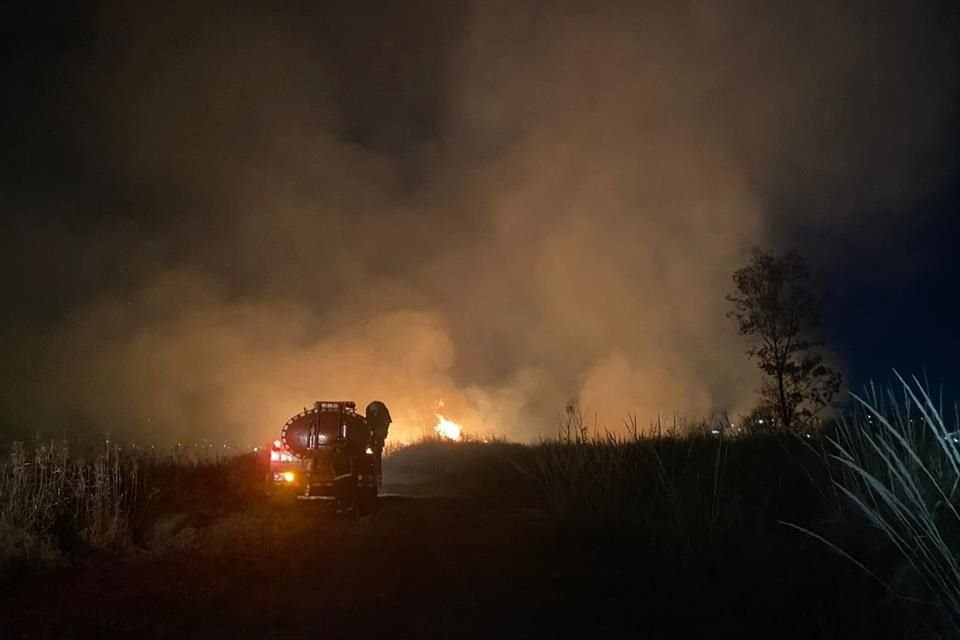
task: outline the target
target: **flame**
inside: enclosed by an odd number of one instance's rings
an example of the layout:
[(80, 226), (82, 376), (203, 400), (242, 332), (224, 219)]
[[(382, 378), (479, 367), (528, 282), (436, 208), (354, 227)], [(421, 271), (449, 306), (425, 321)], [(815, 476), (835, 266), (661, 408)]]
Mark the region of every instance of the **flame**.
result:
[(457, 441), (461, 440), (463, 427), (461, 425), (449, 420), (440, 414), (435, 414), (438, 420), (438, 422), (434, 429), (441, 438)]

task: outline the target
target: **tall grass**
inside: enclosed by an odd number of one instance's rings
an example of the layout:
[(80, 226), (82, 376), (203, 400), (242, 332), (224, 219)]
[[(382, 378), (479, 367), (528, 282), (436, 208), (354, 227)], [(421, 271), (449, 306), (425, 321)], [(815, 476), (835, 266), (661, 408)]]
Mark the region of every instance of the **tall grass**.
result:
[(156, 520), (166, 514), (229, 509), (240, 505), (262, 486), (262, 477), (253, 456), (200, 457), (174, 449), (170, 451), (131, 450), (106, 441), (86, 450), (72, 450), (66, 441), (37, 441), (30, 443), (14, 442), (0, 460), (0, 565), (29, 565), (56, 560), (65, 553), (73, 557), (81, 553), (125, 550), (142, 542), (145, 534)]
[(107, 443), (85, 456), (71, 456), (67, 444), (61, 440), (28, 444), (14, 443), (0, 465), (0, 559), (19, 559), (34, 560), (49, 557), (59, 550), (74, 550), (80, 545), (101, 549), (123, 544), (128, 538), (129, 515), (137, 499), (139, 463), (136, 459), (122, 455), (118, 447)]
[(546, 442), (534, 447), (532, 460), (523, 471), (536, 485), (546, 507), (561, 522), (575, 528), (598, 529), (627, 536), (650, 548), (674, 552), (681, 556), (707, 552), (735, 539), (758, 535), (775, 526), (775, 519), (786, 514), (807, 521), (823, 507), (820, 485), (827, 484), (825, 469), (808, 447), (795, 438), (771, 436), (741, 437), (734, 440), (704, 435), (644, 437), (635, 433), (627, 438), (612, 437)]
[[(900, 560), (888, 586), (898, 595), (934, 604), (954, 634), (960, 634), (960, 513), (957, 508), (960, 497), (960, 423), (955, 408), (952, 422), (946, 416), (941, 401), (936, 402), (925, 386), (915, 378), (909, 383), (897, 374), (901, 388), (881, 393), (872, 385), (863, 396), (855, 395), (857, 410), (839, 421), (829, 457), (836, 465), (834, 484), (849, 506), (879, 532), (895, 551)], [(871, 558), (863, 558), (868, 566)]]

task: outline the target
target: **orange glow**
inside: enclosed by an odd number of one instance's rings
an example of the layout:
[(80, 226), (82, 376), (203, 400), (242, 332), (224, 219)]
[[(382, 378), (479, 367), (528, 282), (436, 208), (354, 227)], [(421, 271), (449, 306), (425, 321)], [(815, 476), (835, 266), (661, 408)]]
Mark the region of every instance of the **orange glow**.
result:
[(283, 475), (283, 479), (288, 483), (293, 483), (296, 478), (295, 473), (290, 471), (288, 471), (281, 474)]
[(434, 428), (435, 432), (442, 438), (457, 441), (461, 440), (463, 429), (461, 425), (445, 418), (442, 414), (435, 414), (438, 420), (437, 424)]

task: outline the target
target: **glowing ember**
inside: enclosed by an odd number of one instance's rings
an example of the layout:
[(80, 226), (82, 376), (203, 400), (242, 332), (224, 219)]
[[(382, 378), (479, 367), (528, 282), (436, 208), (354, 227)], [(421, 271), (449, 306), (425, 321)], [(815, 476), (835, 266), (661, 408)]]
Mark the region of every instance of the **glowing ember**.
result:
[(454, 422), (449, 420), (440, 414), (435, 414), (438, 420), (437, 424), (434, 428), (437, 434), (442, 438), (457, 441), (461, 440), (462, 434), (462, 426)]

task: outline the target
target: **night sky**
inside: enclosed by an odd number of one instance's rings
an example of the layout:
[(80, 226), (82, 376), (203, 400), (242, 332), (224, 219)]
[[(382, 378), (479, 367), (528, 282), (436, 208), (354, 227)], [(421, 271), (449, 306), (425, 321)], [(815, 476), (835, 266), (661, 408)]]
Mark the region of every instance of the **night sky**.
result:
[[(960, 317), (960, 300), (955, 294), (960, 271), (956, 257), (956, 236), (958, 207), (960, 203), (960, 177), (954, 169), (947, 185), (933, 191), (910, 209), (912, 222), (902, 235), (883, 247), (883, 252), (838, 268), (830, 273), (834, 304), (826, 313), (827, 336), (846, 364), (845, 370), (857, 392), (869, 381), (890, 382), (893, 368), (906, 378), (914, 375), (935, 390), (942, 389), (945, 398), (956, 399), (960, 393), (960, 376), (955, 365), (960, 346), (957, 328)], [(904, 274), (897, 273), (897, 265), (903, 265)], [(884, 261), (878, 268), (872, 260)]]
[(523, 437), (549, 432), (566, 398), (575, 397), (614, 428), (625, 413), (690, 415), (747, 410), (758, 381), (722, 299), (753, 245), (803, 253), (828, 294), (824, 330), (834, 358), (855, 390), (871, 379), (889, 381), (891, 368), (922, 376), (960, 398), (956, 240), (960, 185), (957, 16), (948, 3), (853, 2), (800, 8), (793, 3), (672, 3), (373, 2), (177, 3), (67, 2), (58, 4), (6, 2), (0, 26), (0, 189), (3, 309), (0, 324), (0, 429), (18, 435), (35, 431), (113, 431), (160, 439), (201, 436), (257, 440), (316, 398), (385, 399), (404, 434), (422, 432), (440, 401), (469, 428)]

